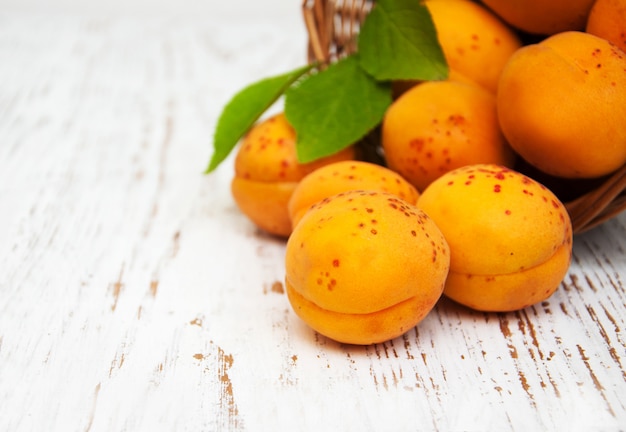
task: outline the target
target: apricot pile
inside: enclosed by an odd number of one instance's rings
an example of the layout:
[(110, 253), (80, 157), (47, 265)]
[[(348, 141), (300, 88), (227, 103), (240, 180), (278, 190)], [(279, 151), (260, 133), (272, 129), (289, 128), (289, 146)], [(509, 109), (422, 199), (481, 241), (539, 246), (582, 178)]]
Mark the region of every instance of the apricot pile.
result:
[(236, 158), (232, 192), (239, 207), (259, 228), (286, 239), (285, 280), (288, 299), (294, 311), (310, 328), (336, 341), (352, 344), (372, 344), (398, 337), (420, 323), (435, 306), (442, 295), (468, 308), (489, 312), (516, 311), (546, 300), (558, 289), (570, 266), (574, 236), (571, 220), (558, 190), (572, 190), (575, 181), (599, 182), (626, 164), (626, 8), (620, 0), (482, 0), (426, 0), (451, 72), (447, 79), (437, 82), (393, 82), (394, 98), (381, 123), (380, 148), (385, 166), (358, 159), (353, 147), (311, 164), (298, 164), (295, 152), (295, 133), (282, 114), (260, 123), (245, 137)]
[[(469, 0), (426, 0), (425, 4), (431, 13), (450, 71), (448, 81), (402, 83), (401, 92), (396, 85), (396, 98), (382, 122), (382, 144), (389, 167), (399, 172), (421, 191), (432, 181), (447, 171), (469, 164), (494, 163), (520, 169), (529, 166), (558, 187), (574, 179), (599, 180), (614, 172), (626, 163), (626, 55), (626, 3), (618, 0), (543, 1), (539, 0), (485, 0), (481, 3)], [(475, 89), (470, 90), (472, 83), (495, 95), (491, 101)]]

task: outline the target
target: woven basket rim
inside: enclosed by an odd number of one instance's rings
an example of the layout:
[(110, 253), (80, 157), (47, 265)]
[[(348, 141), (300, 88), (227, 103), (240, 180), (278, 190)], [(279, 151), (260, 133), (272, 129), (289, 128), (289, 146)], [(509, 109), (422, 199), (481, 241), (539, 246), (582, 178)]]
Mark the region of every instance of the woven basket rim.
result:
[[(302, 13), (308, 36), (308, 45), (307, 58), (310, 63), (316, 62), (327, 64), (353, 52), (360, 24), (374, 4), (374, 0), (302, 0)], [(609, 175), (595, 188), (570, 201), (563, 202), (571, 219), (574, 234), (579, 234), (589, 230), (611, 219), (626, 210), (626, 163), (621, 168)]]

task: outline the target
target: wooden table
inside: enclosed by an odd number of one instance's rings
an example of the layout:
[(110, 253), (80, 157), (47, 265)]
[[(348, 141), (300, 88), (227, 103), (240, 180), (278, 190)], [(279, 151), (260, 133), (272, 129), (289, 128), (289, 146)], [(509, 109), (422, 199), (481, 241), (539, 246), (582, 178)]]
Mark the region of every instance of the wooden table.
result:
[(305, 61), (305, 35), (296, 1), (287, 14), (245, 15), (232, 19), (209, 13), (202, 17), (101, 15), (0, 11), (0, 431), (614, 431), (626, 429), (626, 213), (575, 240), (573, 265), (558, 291), (548, 301), (511, 314), (475, 313), (444, 299), (419, 326), (398, 339), (367, 347), (343, 346), (315, 334), (293, 314), (283, 290), (284, 243), (260, 233), (238, 212), (229, 193), (232, 157), (210, 177), (202, 173), (211, 154), (212, 133), (221, 108), (237, 89), (255, 80), (292, 69)]

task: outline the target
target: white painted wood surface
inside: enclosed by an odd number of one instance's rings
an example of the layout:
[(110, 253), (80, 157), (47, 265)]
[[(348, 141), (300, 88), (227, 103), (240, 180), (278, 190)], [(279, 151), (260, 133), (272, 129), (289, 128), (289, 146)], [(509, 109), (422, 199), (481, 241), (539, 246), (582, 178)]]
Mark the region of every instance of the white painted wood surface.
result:
[(343, 346), (312, 333), (291, 311), (282, 287), (284, 243), (261, 234), (237, 211), (229, 193), (232, 159), (211, 176), (201, 174), (211, 154), (211, 138), (219, 111), (235, 91), (254, 80), (300, 66), (305, 58), (305, 37), (297, 1), (287, 13), (226, 19), (218, 14), (154, 17), (44, 12), (0, 8), (0, 431), (544, 431), (618, 431), (626, 428), (626, 214), (576, 238), (573, 265), (558, 292), (546, 302), (513, 314), (474, 313), (443, 300), (417, 328), (393, 341), (368, 347)]

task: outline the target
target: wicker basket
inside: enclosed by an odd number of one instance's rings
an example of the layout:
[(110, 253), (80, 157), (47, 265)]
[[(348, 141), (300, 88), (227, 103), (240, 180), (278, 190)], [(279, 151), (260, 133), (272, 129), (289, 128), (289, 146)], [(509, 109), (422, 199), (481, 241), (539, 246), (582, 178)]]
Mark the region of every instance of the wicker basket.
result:
[[(327, 64), (354, 51), (356, 38), (361, 23), (373, 6), (374, 0), (303, 0), (303, 16), (308, 35), (308, 62), (316, 61)], [(608, 178), (593, 182), (577, 182), (575, 188), (567, 184), (562, 184), (564, 190), (568, 192), (562, 198), (571, 218), (575, 235), (584, 232), (612, 218), (626, 209), (626, 164)], [(578, 195), (570, 196), (573, 189), (582, 190)], [(366, 137), (368, 141), (376, 140), (378, 135)], [(545, 185), (551, 186), (548, 180)]]

